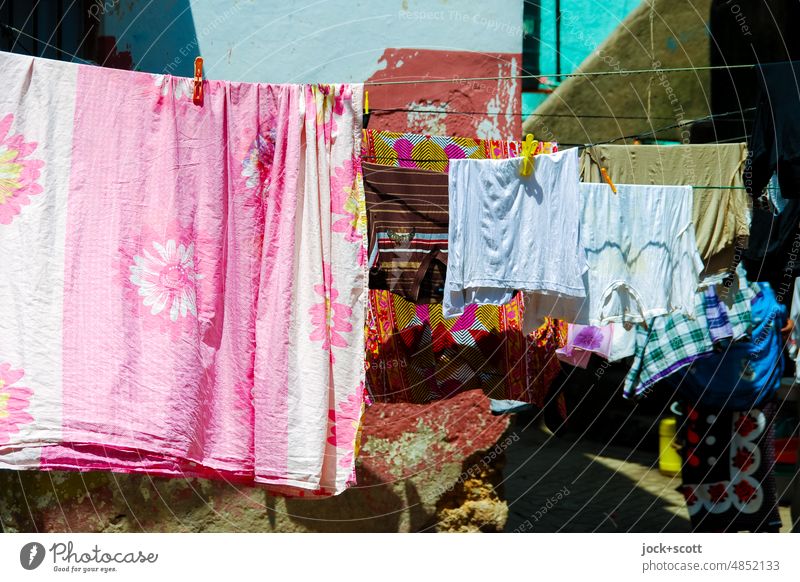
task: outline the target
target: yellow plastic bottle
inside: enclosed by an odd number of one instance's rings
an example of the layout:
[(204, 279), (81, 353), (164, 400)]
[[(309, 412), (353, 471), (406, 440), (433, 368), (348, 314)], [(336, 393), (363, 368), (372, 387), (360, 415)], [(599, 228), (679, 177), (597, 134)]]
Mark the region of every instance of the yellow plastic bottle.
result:
[(671, 477), (680, 475), (681, 471), (682, 461), (681, 457), (677, 449), (675, 440), (677, 423), (675, 417), (669, 417), (661, 420), (659, 424), (659, 471), (663, 474)]

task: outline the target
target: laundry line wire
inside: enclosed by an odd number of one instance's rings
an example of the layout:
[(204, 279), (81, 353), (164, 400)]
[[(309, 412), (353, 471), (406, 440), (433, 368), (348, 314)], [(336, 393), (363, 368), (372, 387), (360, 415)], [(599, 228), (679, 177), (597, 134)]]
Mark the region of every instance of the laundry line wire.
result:
[[(370, 112), (394, 113), (396, 112), (401, 113), (405, 112), (412, 113), (427, 113), (443, 115), (465, 115), (484, 116), (495, 115), (510, 116), (531, 117), (533, 113), (512, 112), (464, 111), (454, 111), (434, 109), (392, 108), (382, 108), (370, 107)], [(674, 119), (674, 116), (636, 116), (614, 115), (580, 114), (536, 114), (537, 117), (560, 118), (605, 119), (648, 120), (659, 120)]]
[(411, 84), (444, 83), (461, 83), (477, 81), (492, 81), (515, 80), (536, 79), (550, 77), (585, 77), (642, 74), (648, 74), (678, 72), (689, 72), (711, 70), (730, 70), (756, 67), (755, 64), (739, 64), (735, 65), (718, 65), (683, 67), (678, 67), (624, 70), (543, 74), (534, 74), (478, 77), (472, 77), (464, 78), (456, 76), (449, 78), (427, 78), (412, 80), (380, 81), (365, 81), (364, 86), (402, 85)]
[[(18, 35), (22, 35), (43, 45), (79, 61), (83, 64), (92, 65), (97, 65), (97, 63), (84, 59), (57, 46), (49, 43), (48, 42), (38, 38), (5, 23), (0, 22), (0, 24), (3, 28), (13, 32)], [(19, 45), (22, 49), (31, 54), (24, 45), (20, 44)]]

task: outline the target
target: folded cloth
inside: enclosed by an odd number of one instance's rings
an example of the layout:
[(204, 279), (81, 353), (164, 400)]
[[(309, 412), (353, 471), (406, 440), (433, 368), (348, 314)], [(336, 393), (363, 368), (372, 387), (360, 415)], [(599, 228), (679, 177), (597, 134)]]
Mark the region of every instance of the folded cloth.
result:
[(581, 236), (589, 267), (586, 305), (580, 323), (586, 320), (593, 325), (630, 322), (641, 323), (658, 316), (674, 312), (692, 313), (698, 278), (703, 266), (696, 246), (691, 216), (692, 190), (690, 186), (643, 186), (619, 184), (615, 195), (608, 184), (580, 184), (581, 202)]
[[(642, 397), (657, 381), (664, 379), (695, 362), (714, 353), (715, 341), (710, 329), (708, 316), (710, 304), (712, 317), (718, 314), (720, 309), (727, 308), (718, 295), (715, 303), (709, 300), (705, 291), (698, 291), (695, 295), (695, 309), (692, 317), (679, 313), (656, 317), (645, 326), (637, 326), (636, 331), (636, 349), (632, 366), (625, 379), (624, 396), (628, 398)], [(729, 338), (741, 338), (750, 333), (750, 302), (755, 294), (746, 280), (734, 297), (733, 306), (728, 313), (731, 325)], [(726, 334), (716, 333), (717, 342)]]
[(775, 402), (768, 402), (762, 406), (741, 411), (722, 411), (714, 407), (691, 403), (686, 406), (686, 421), (682, 423), (680, 432), (682, 465), (681, 474), (682, 486), (678, 489), (684, 496), (694, 532), (734, 532), (746, 530), (753, 532), (778, 532), (782, 524), (778, 509), (774, 469), (776, 460), (774, 437)]
[(164, 476), (214, 477), (306, 495), (339, 493), (353, 482), (357, 431), (363, 405), (366, 224), (360, 171), (361, 85), (270, 85), (205, 81), (203, 105), (192, 104), (192, 80), (72, 64), (0, 52), (4, 88), (0, 102), (0, 210), (0, 467), (19, 469), (110, 470)]
[(448, 203), (448, 177), (446, 173), (408, 168), (394, 168), (375, 164), (363, 163), (363, 176), (368, 218), (369, 244), (370, 289), (387, 289), (413, 302), (442, 302), (447, 261)]
[(777, 172), (778, 180), (783, 198), (791, 199), (800, 197), (800, 96), (797, 89), (797, 80), (800, 75), (800, 62), (774, 62), (757, 65), (757, 73), (759, 88), (752, 131), (748, 143), (750, 154), (746, 171), (746, 186), (749, 193), (754, 196), (760, 195), (769, 182), (773, 173)]
[[(750, 228), (749, 200), (744, 188), (743, 172), (747, 155), (746, 144), (694, 144), (675, 146), (637, 145), (600, 145), (584, 150), (581, 159), (581, 175), (584, 182), (604, 183), (600, 168), (605, 167), (615, 184), (668, 185), (688, 185), (694, 187), (692, 213), (696, 243), (704, 264), (701, 279), (708, 280), (709, 284), (718, 283), (736, 268), (737, 257), (746, 246)], [(731, 186), (730, 190), (721, 190), (718, 186)]]
[[(539, 319), (544, 316), (570, 320), (576, 316), (585, 293), (583, 275), (586, 270), (585, 254), (580, 243), (580, 214), (577, 148), (556, 153), (534, 156), (534, 171), (527, 177), (520, 175), (522, 158), (503, 160), (451, 160), (449, 176), (450, 215), (448, 237), (448, 266), (443, 304), (445, 317), (457, 316), (470, 304), (501, 304), (508, 301), (517, 289), (531, 295), (547, 295), (564, 300), (547, 311), (540, 310), (535, 316)], [(531, 307), (526, 306), (526, 314), (531, 317)]]

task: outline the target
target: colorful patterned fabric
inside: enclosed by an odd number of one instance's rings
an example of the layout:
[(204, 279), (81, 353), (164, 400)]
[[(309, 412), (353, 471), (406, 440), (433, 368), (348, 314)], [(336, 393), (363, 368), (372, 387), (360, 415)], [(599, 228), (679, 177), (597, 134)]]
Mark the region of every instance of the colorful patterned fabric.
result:
[[(482, 140), (470, 138), (364, 130), (364, 160), (388, 166), (423, 169), (447, 173), (449, 168), (449, 159), (503, 159), (521, 156), (521, 143), (516, 141), (494, 140)], [(535, 153), (553, 153), (558, 151), (557, 143), (540, 142)]]
[(776, 406), (773, 401), (761, 407), (739, 412), (726, 411), (697, 405), (689, 405), (680, 433), (682, 462), (682, 485), (678, 490), (684, 495), (693, 530), (697, 532), (778, 531), (781, 526), (774, 474), (775, 452), (773, 422)]
[(353, 481), (355, 448), (364, 392), (364, 320), (366, 293), (366, 217), (360, 177), (361, 85), (272, 85), (205, 81), (203, 105), (192, 104), (192, 80), (117, 70), (0, 53), (5, 90), (0, 96), (0, 384), (0, 467), (16, 469), (107, 470), (163, 476), (212, 477), (299, 494), (335, 494)]
[[(639, 397), (652, 385), (696, 361), (713, 353), (716, 343), (725, 339), (740, 339), (750, 332), (750, 301), (754, 294), (750, 284), (741, 278), (744, 284), (736, 293), (732, 306), (729, 310), (717, 295), (713, 287), (695, 294), (694, 319), (678, 313), (653, 318), (648, 327), (636, 326), (636, 351), (633, 364), (625, 380), (624, 396), (631, 398)], [(714, 320), (713, 329), (708, 315)]]
[(387, 291), (371, 291), (368, 321), (368, 384), (373, 400), (381, 402), (405, 402), (422, 403), (452, 396), (464, 390), (481, 389), (492, 397), (524, 399), (527, 392), (525, 382), (525, 342), (521, 332), (521, 300), (517, 298), (499, 309), (492, 306), (470, 306), (461, 318), (443, 319), (440, 304), (414, 304)]
[[(424, 402), (446, 397), (465, 389), (481, 389), (493, 398), (543, 403), (554, 378), (560, 369), (554, 352), (566, 340), (566, 325), (549, 319), (535, 333), (525, 337), (521, 330), (523, 306), (519, 296), (505, 306), (471, 306), (461, 317), (450, 319), (443, 318), (440, 304), (414, 304), (385, 290), (370, 290), (370, 309), (367, 321), (367, 386), (375, 401), (402, 402)], [(517, 156), (520, 150), (519, 142), (488, 141), (454, 137), (430, 136), (364, 130), (363, 149), (367, 160), (390, 167), (417, 168), (447, 173), (449, 159), (464, 158), (481, 159)], [(540, 152), (550, 153), (558, 150), (557, 144), (544, 142), (540, 146)]]

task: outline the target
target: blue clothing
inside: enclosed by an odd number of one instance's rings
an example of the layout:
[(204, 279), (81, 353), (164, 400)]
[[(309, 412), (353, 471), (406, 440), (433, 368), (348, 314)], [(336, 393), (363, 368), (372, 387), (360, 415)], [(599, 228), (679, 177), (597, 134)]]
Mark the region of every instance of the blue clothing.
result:
[(760, 291), (752, 300), (752, 329), (748, 340), (730, 343), (723, 346), (708, 357), (695, 361), (685, 376), (678, 381), (681, 393), (691, 401), (710, 407), (736, 411), (748, 410), (769, 400), (778, 390), (784, 369), (782, 353), (783, 343), (780, 331), (787, 323), (787, 308), (778, 302), (770, 284), (758, 283)]

